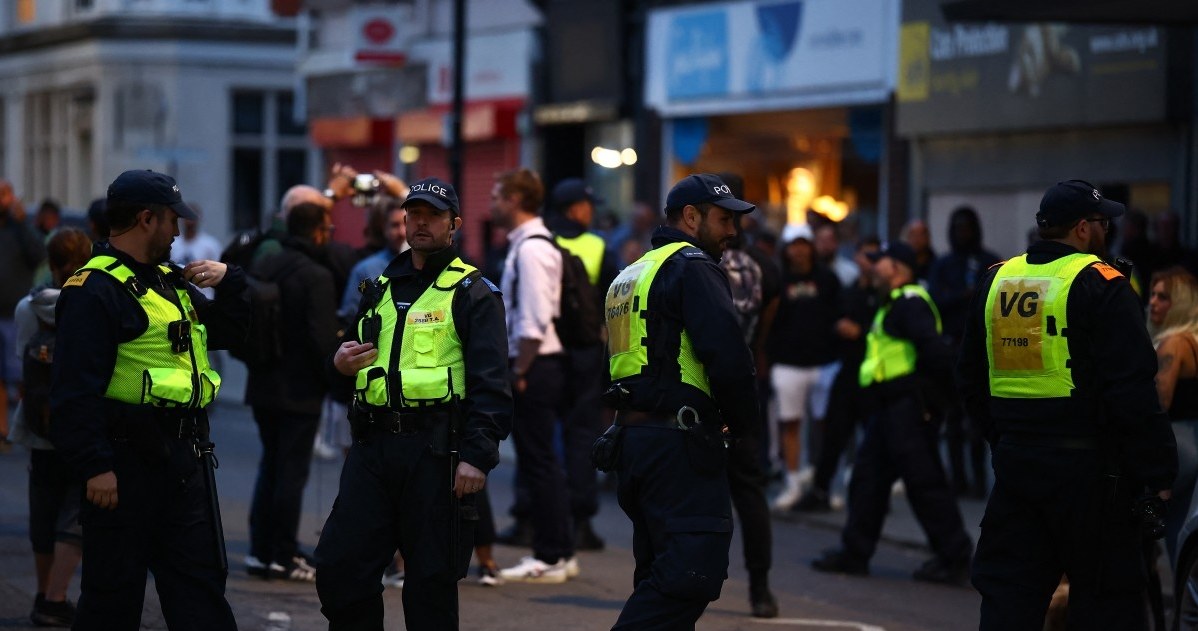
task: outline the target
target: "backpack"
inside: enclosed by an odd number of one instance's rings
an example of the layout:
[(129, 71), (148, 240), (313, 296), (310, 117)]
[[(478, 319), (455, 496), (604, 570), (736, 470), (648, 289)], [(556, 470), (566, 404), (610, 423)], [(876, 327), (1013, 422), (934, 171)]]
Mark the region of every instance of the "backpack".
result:
[(260, 233), (244, 233), (237, 237), (222, 255), (222, 262), (240, 265), (243, 260), (250, 303), (250, 317), (249, 336), (243, 345), (233, 345), (229, 350), (230, 355), (246, 364), (249, 369), (263, 369), (273, 367), (282, 359), (284, 344), (282, 337), (283, 326), (280, 282), (303, 265), (293, 265), (285, 267), (283, 273), (267, 278), (255, 273), (251, 264), (256, 249), (266, 238)]
[(50, 413), (50, 395), (52, 375), (52, 366), (56, 336), (55, 328), (39, 318), (37, 329), (26, 345), (22, 353), (23, 383), (22, 405), (24, 421), (29, 429), (40, 438), (49, 439)]
[(552, 238), (546, 235), (534, 234), (529, 239), (536, 238), (548, 241), (561, 254), (562, 270), (559, 315), (554, 321), (555, 329), (563, 345), (568, 348), (586, 347), (599, 345), (603, 342), (602, 331), (605, 324), (597, 290), (590, 282), (586, 268), (581, 258), (561, 246)]
[(724, 252), (720, 265), (728, 278), (732, 296), (732, 301), (738, 322), (746, 341), (751, 342), (761, 312), (763, 299), (762, 288), (762, 270), (753, 258), (742, 250), (730, 249)]

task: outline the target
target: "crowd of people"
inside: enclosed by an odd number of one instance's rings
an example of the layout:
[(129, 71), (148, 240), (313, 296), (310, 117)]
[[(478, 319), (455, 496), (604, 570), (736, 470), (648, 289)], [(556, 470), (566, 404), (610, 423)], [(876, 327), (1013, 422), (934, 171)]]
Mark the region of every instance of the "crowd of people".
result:
[[(431, 177), (411, 184), (376, 171), (379, 194), (366, 203), (366, 247), (354, 249), (336, 240), (331, 208), (354, 195), (359, 172), (337, 163), (323, 191), (303, 184), (287, 190), (269, 227), (225, 245), (203, 231), (199, 205), (184, 203), (173, 180), (151, 172), (127, 171), (89, 208), (86, 230), (64, 223), (58, 205), (47, 199), (30, 222), (10, 183), (0, 181), (0, 383), (0, 436), (30, 448), (30, 537), (39, 581), (31, 618), (37, 625), (98, 628), (141, 611), (136, 572), (150, 568), (163, 584), (203, 591), (208, 600), (165, 599), (166, 617), (202, 615), (216, 628), (231, 628), (221, 567), (158, 556), (157, 540), (140, 541), (141, 558), (91, 557), (90, 550), (146, 536), (149, 527), (129, 530), (122, 515), (150, 515), (172, 490), (143, 481), (182, 465), (185, 484), (203, 485), (203, 460), (180, 464), (176, 453), (208, 441), (205, 408), (220, 387), (218, 346), (248, 366), (243, 400), (252, 410), (262, 447), (249, 518), (250, 546), (243, 570), (260, 578), (314, 583), (329, 621), (348, 628), (381, 620), (383, 585), (401, 586), (409, 624), (457, 628), (457, 584), (475, 554), (479, 583), (564, 583), (584, 571), (578, 553), (606, 546), (592, 522), (600, 507), (598, 467), (616, 472), (618, 500), (634, 526), (634, 589), (616, 627), (635, 628), (696, 620), (721, 591), (734, 507), (742, 530), (752, 615), (775, 618), (779, 608), (769, 585), (772, 516), (847, 509), (841, 544), (811, 561), (817, 571), (866, 575), (893, 492), (903, 490), (928, 536), (933, 556), (914, 575), (919, 580), (961, 585), (973, 574), (993, 620), (1034, 619), (1038, 596), (1000, 616), (1008, 536), (989, 511), (976, 560), (955, 497), (985, 498), (1015, 514), (1021, 478), (994, 481), (987, 456), (1001, 444), (1075, 450), (1085, 441), (1048, 444), (1014, 419), (1030, 410), (992, 403), (1009, 384), (994, 376), (1011, 351), (979, 351), (1003, 320), (979, 326), (990, 286), (1048, 263), (1005, 264), (985, 246), (978, 212), (963, 205), (947, 219), (949, 251), (937, 256), (925, 221), (913, 218), (890, 243), (870, 236), (842, 245), (841, 226), (812, 212), (807, 223), (771, 232), (734, 173), (690, 175), (671, 188), (663, 214), (641, 203), (616, 226), (596, 216), (605, 203), (581, 178), (546, 186), (532, 169), (497, 174), (488, 219), (507, 239), (493, 261), (467, 261), (456, 253), (463, 209), (451, 185)], [(1198, 473), (1198, 257), (1180, 244), (1176, 214), (1157, 214), (1151, 241), (1145, 214), (1128, 211), (1115, 241), (1114, 210), (1058, 230), (1077, 213), (1049, 203), (1027, 261), (1060, 255), (1042, 243), (1059, 242), (1136, 264), (1090, 268), (1107, 281), (1125, 276), (1157, 355), (1156, 400), (1171, 420), (1181, 468), (1173, 489), (1165, 541), (1173, 554)], [(297, 535), (313, 451), (345, 459), (340, 495), (315, 551), (302, 550)], [(509, 433), (516, 453), (512, 528), (497, 533), (485, 482)], [(163, 356), (133, 393), (138, 358), (168, 353), (193, 357), (180, 392), (167, 387), (176, 360)], [(531, 548), (514, 567), (499, 568), (491, 553), (495, 543)], [(72, 335), (55, 334), (58, 317), (102, 313)], [(210, 530), (220, 517), (199, 505), (171, 508)], [(67, 370), (52, 360), (56, 351), (102, 358)], [(65, 594), (82, 558), (83, 584), (78, 611)], [(160, 328), (171, 341), (166, 350), (139, 342)], [(211, 536), (197, 527), (174, 535), (181, 544)], [(143, 418), (157, 429), (158, 442), (137, 439)], [(1020, 568), (1059, 576), (1073, 565)], [(615, 450), (605, 464), (593, 458), (605, 440)], [(11, 415), (7, 396), (20, 383), (21, 402)], [(142, 413), (151, 403), (184, 413)], [(843, 471), (848, 498), (838, 496), (837, 471)], [(1083, 583), (1080, 598), (1094, 598), (1097, 588)], [(965, 387), (955, 388), (958, 355)]]

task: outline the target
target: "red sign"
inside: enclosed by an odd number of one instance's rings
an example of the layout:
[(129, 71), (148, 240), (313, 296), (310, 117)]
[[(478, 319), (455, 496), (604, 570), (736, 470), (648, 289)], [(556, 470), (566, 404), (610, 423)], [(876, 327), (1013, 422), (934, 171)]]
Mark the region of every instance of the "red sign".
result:
[(362, 32), (367, 41), (375, 45), (383, 45), (393, 38), (396, 32), (395, 28), (388, 20), (381, 18), (375, 18), (368, 21), (363, 25)]

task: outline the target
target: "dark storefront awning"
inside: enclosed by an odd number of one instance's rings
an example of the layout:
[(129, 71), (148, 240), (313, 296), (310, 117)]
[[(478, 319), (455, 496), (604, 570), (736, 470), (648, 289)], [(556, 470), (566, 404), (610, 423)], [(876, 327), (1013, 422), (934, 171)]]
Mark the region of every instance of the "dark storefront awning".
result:
[(943, 4), (944, 17), (951, 21), (1069, 22), (1076, 23), (1151, 24), (1174, 26), (1198, 26), (1198, 3), (1193, 0), (1007, 0), (1000, 2), (993, 0), (957, 0)]

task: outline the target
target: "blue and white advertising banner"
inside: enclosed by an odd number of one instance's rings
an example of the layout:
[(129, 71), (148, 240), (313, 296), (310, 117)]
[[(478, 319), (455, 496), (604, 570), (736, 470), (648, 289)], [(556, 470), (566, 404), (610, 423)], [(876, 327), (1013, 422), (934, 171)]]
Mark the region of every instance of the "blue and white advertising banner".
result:
[(893, 87), (899, 17), (898, 0), (756, 0), (652, 10), (647, 31), (646, 103), (664, 116), (731, 113), (883, 102)]

